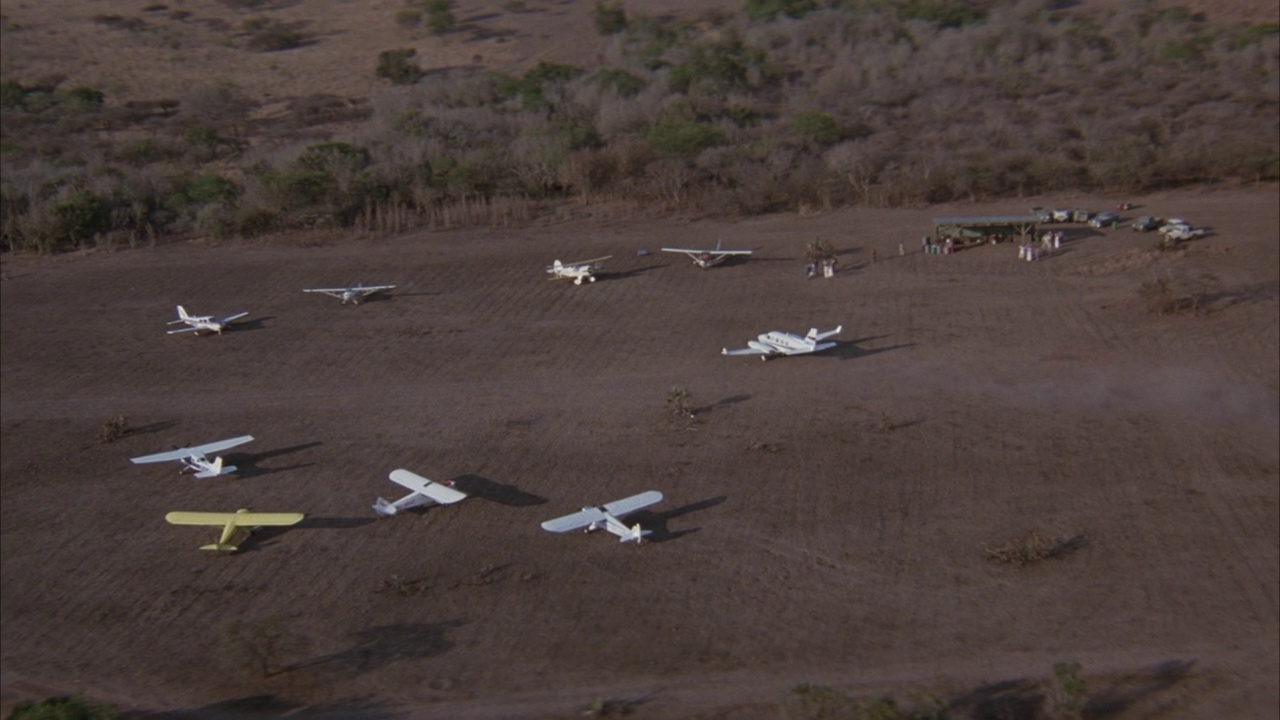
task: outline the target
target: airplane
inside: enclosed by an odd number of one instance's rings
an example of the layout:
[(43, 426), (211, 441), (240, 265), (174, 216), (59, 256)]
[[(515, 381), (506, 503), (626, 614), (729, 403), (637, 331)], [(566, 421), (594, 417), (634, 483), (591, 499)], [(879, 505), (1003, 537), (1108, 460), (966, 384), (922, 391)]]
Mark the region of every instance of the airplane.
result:
[(775, 355), (794, 355), (818, 352), (837, 346), (837, 342), (819, 342), (842, 332), (842, 325), (833, 330), (821, 333), (813, 327), (806, 336), (801, 337), (792, 333), (774, 331), (760, 335), (757, 340), (748, 341), (748, 348), (735, 350), (722, 349), (723, 355), (761, 355), (761, 360), (766, 360)]
[(179, 333), (209, 331), (221, 334), (233, 321), (248, 315), (247, 311), (228, 316), (220, 319), (210, 315), (200, 316), (189, 315), (183, 306), (177, 305), (179, 319), (167, 323), (171, 325), (185, 323), (190, 327), (167, 331), (167, 334), (175, 334)]
[(372, 507), (380, 516), (390, 517), (402, 510), (433, 504), (452, 504), (465, 499), (467, 495), (447, 485), (437, 483), (404, 469), (396, 469), (390, 473), (389, 479), (413, 492), (394, 502), (389, 502), (380, 496)]
[(552, 275), (552, 279), (573, 279), (575, 285), (581, 285), (584, 279), (594, 283), (596, 279), (594, 274), (603, 268), (603, 263), (614, 256), (610, 255), (597, 258), (569, 263), (563, 263), (559, 260), (555, 260), (553, 264), (547, 268), (547, 272)]
[(263, 513), (251, 512), (246, 509), (240, 509), (233, 513), (219, 512), (191, 512), (177, 511), (168, 513), (165, 518), (169, 523), (177, 525), (225, 526), (217, 543), (201, 546), (200, 549), (222, 552), (235, 552), (238, 548), (230, 543), (238, 529), (250, 530), (265, 526), (292, 526), (304, 519), (305, 515), (301, 513)]
[(590, 532), (603, 528), (620, 537), (620, 543), (635, 542), (639, 544), (643, 538), (651, 534), (651, 530), (643, 530), (638, 523), (630, 527), (621, 522), (621, 518), (662, 501), (663, 497), (662, 492), (651, 490), (597, 507), (585, 507), (579, 512), (543, 522), (540, 527), (550, 532), (563, 533), (581, 529)]
[(337, 288), (325, 288), (303, 289), (304, 293), (321, 293), (341, 299), (343, 306), (349, 302), (356, 304), (377, 292), (394, 289), (396, 285), (364, 286), (358, 283), (355, 287)]
[(691, 257), (696, 265), (704, 269), (723, 263), (729, 256), (751, 255), (753, 250), (723, 250), (719, 239), (714, 250), (702, 249), (674, 248), (660, 248), (664, 252), (675, 252), (684, 253)]
[(195, 472), (194, 477), (203, 479), (231, 473), (237, 469), (233, 466), (224, 466), (222, 457), (217, 457), (212, 461), (207, 460), (207, 455), (229, 449), (253, 441), (253, 437), (247, 435), (231, 439), (139, 457), (130, 459), (133, 464), (141, 464), (172, 461), (180, 461), (183, 466), (180, 473)]

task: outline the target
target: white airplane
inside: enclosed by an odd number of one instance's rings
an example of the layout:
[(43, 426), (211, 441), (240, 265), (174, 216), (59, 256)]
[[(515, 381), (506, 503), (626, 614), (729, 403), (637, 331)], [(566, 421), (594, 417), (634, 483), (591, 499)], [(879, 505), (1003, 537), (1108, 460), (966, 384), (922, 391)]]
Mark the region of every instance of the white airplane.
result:
[(638, 523), (630, 527), (621, 522), (620, 518), (662, 501), (663, 497), (661, 492), (651, 490), (597, 507), (585, 507), (579, 512), (543, 522), (540, 526), (545, 530), (556, 533), (562, 533), (580, 530), (590, 532), (603, 528), (620, 537), (620, 542), (635, 542), (639, 544), (643, 538), (651, 534), (650, 530), (643, 530)]
[(715, 249), (662, 248), (662, 252), (674, 252), (686, 254), (693, 259), (694, 263), (704, 269), (712, 267), (723, 262), (730, 256), (751, 255), (753, 250), (724, 250), (721, 246), (721, 241), (718, 240)]
[(722, 349), (723, 355), (760, 355), (763, 361), (774, 355), (793, 355), (813, 353), (836, 347), (837, 342), (820, 342), (843, 331), (841, 325), (833, 330), (821, 333), (813, 327), (804, 338), (792, 333), (774, 331), (760, 335), (757, 340), (748, 341), (748, 348), (734, 350)]
[(343, 305), (349, 302), (356, 304), (377, 292), (394, 289), (396, 285), (364, 286), (360, 283), (353, 287), (339, 288), (325, 288), (303, 289), (304, 293), (320, 293), (341, 299)]
[(372, 507), (381, 516), (387, 517), (395, 515), (400, 511), (425, 505), (438, 504), (444, 505), (456, 503), (468, 497), (465, 493), (443, 484), (437, 483), (404, 469), (396, 469), (390, 473), (389, 479), (413, 492), (394, 502), (389, 502), (380, 496)]
[(211, 461), (207, 459), (207, 455), (223, 451), (253, 441), (253, 437), (247, 435), (231, 439), (144, 456), (130, 459), (133, 464), (141, 464), (174, 461), (182, 462), (181, 473), (193, 472), (196, 478), (204, 479), (235, 472), (236, 466), (223, 466), (223, 460), (220, 456)]
[(581, 285), (584, 279), (592, 282), (596, 281), (595, 273), (603, 269), (603, 263), (614, 256), (610, 255), (583, 261), (568, 263), (563, 263), (559, 260), (555, 260), (553, 264), (547, 268), (547, 272), (552, 275), (552, 279), (572, 279), (575, 285)]
[(230, 323), (249, 314), (247, 311), (222, 318), (216, 318), (211, 315), (197, 316), (189, 315), (183, 306), (177, 305), (179, 319), (167, 323), (171, 325), (185, 323), (190, 327), (167, 331), (167, 334), (208, 331), (220, 334), (227, 328)]

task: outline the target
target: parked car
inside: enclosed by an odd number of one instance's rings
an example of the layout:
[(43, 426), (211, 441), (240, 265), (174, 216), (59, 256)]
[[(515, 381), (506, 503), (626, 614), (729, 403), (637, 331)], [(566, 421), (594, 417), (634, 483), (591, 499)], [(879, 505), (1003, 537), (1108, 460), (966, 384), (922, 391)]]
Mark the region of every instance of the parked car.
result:
[(1081, 223), (1087, 222), (1090, 218), (1092, 214), (1090, 211), (1076, 208), (1072, 210), (1071, 221)]
[(1132, 222), (1131, 227), (1134, 231), (1147, 232), (1157, 229), (1161, 225), (1161, 221), (1157, 218), (1150, 216), (1140, 216)]
[(1089, 220), (1088, 224), (1095, 228), (1108, 228), (1118, 223), (1120, 218), (1117, 213), (1109, 211), (1102, 211)]

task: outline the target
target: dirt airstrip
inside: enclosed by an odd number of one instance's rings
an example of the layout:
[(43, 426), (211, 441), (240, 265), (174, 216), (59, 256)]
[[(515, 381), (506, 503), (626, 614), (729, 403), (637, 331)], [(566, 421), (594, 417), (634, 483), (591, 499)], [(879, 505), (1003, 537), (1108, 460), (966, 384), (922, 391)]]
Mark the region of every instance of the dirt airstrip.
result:
[[(1280, 670), (1278, 593), (1280, 212), (1275, 187), (1183, 191), (1142, 198), (1134, 214), (1181, 215), (1213, 232), (1177, 253), (1151, 251), (1154, 235), (1070, 226), (1060, 254), (1028, 264), (1007, 244), (936, 257), (917, 251), (933, 215), (1023, 213), (1029, 204), (1113, 208), (1118, 198), (1050, 198), (911, 210), (855, 210), (743, 220), (587, 221), (297, 245), (199, 243), (52, 258), (5, 258), (0, 286), (0, 468), (3, 474), (0, 684), (5, 712), (20, 700), (74, 692), (152, 717), (267, 715), (381, 718), (578, 717), (596, 699), (620, 701), (635, 718), (777, 718), (799, 683), (829, 685), (855, 697), (943, 698), (959, 717), (1033, 717), (1054, 662), (1079, 661), (1088, 684), (1087, 717), (1276, 717)], [(667, 499), (638, 517), (656, 539), (638, 548), (602, 534), (558, 536), (540, 530), (540, 521), (651, 488)], [(256, 533), (235, 556), (198, 552), (216, 530), (166, 525), (168, 510), (305, 511), (299, 527)], [(130, 466), (129, 457), (249, 433), (257, 440), (227, 455), (243, 472), (205, 482), (177, 476), (174, 466)], [(399, 497), (386, 473), (402, 466), (472, 493), (462, 504), (377, 521), (369, 507), (377, 495)], [(719, 355), (762, 332), (842, 325), (841, 345), (822, 355), (769, 361)], [(223, 337), (164, 336), (176, 302), (198, 313), (252, 313)], [(1032, 534), (1063, 544), (1060, 556), (1022, 567), (988, 561), (983, 549)], [(1160, 277), (1200, 297), (1201, 313), (1148, 313), (1138, 287)], [(756, 249), (751, 260), (703, 272), (660, 246), (715, 244)], [(601, 282), (581, 287), (546, 280), (545, 264), (613, 253)], [(352, 308), (299, 289), (361, 282), (398, 284), (388, 297)], [(805, 280), (803, 244), (821, 236), (844, 252), (835, 279)], [(103, 422), (124, 414), (135, 432), (107, 445), (94, 442)], [(692, 393), (695, 421), (667, 412), (673, 386)]]

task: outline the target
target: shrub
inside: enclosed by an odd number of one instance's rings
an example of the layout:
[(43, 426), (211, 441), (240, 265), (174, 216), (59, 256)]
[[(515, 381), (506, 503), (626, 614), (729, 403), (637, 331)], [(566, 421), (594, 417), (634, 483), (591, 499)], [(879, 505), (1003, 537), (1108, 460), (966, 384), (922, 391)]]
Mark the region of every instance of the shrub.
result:
[(598, 32), (602, 35), (609, 35), (621, 33), (627, 29), (628, 21), (624, 8), (618, 3), (611, 0), (597, 0), (592, 10), (592, 17)]
[(747, 17), (752, 20), (759, 21), (772, 21), (777, 19), (780, 14), (795, 19), (799, 19), (819, 8), (819, 2), (815, 0), (747, 0), (745, 10)]
[(104, 103), (105, 97), (103, 92), (88, 87), (78, 87), (65, 92), (63, 104), (71, 112), (92, 112), (101, 108)]
[(116, 720), (121, 717), (116, 709), (108, 705), (98, 705), (77, 697), (64, 696), (52, 698), (37, 702), (28, 702), (18, 705), (9, 716), (9, 720)]
[(677, 121), (662, 123), (654, 126), (645, 133), (645, 139), (657, 152), (672, 156), (693, 157), (705, 149), (723, 142), (723, 134), (714, 127), (694, 122)]
[(792, 123), (793, 129), (804, 138), (823, 145), (828, 145), (838, 142), (841, 138), (841, 134), (835, 119), (830, 115), (819, 112), (805, 112), (796, 116)]
[(456, 22), (452, 10), (452, 0), (428, 0), (426, 5), (428, 15), (427, 24), (430, 31), (437, 34), (443, 34), (451, 31), (455, 28)]
[(11, 79), (0, 81), (0, 107), (7, 109), (21, 109), (28, 90), (19, 83)]
[(422, 21), (422, 11), (416, 8), (404, 8), (397, 11), (395, 15), (395, 21), (397, 25), (408, 28), (417, 27)]
[(408, 48), (404, 49), (388, 50), (379, 54), (375, 75), (380, 78), (389, 79), (393, 84), (402, 85), (410, 85), (415, 83), (425, 74), (417, 64), (409, 60), (416, 55), (416, 50)]
[(181, 194), (186, 201), (192, 203), (202, 203), (217, 202), (230, 203), (239, 195), (240, 189), (234, 182), (216, 174), (208, 174), (195, 177), (186, 185)]
[(634, 97), (646, 87), (647, 83), (642, 79), (625, 70), (605, 68), (597, 71), (590, 79), (603, 88), (607, 88), (621, 96), (627, 98)]
[(358, 170), (362, 169), (368, 164), (368, 153), (365, 149), (343, 142), (330, 142), (310, 146), (296, 159), (295, 163), (299, 168), (309, 171), (331, 171), (335, 169)]
[(983, 13), (963, 0), (907, 0), (896, 5), (898, 17), (903, 20), (913, 20), (927, 22), (943, 28), (956, 28), (981, 21), (984, 17)]
[(109, 213), (107, 205), (95, 195), (87, 191), (81, 190), (72, 193), (67, 197), (53, 205), (53, 211), (59, 223), (55, 239), (69, 242), (73, 247), (97, 233), (106, 232)]

